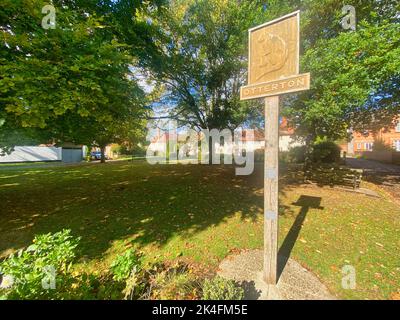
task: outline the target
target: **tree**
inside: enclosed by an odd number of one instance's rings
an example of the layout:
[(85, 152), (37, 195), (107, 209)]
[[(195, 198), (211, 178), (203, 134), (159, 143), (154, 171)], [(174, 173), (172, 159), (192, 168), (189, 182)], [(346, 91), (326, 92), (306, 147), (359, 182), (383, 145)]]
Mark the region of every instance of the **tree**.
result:
[[(311, 143), (319, 136), (334, 139), (345, 137), (350, 128), (375, 125), (386, 121), (398, 111), (398, 35), (398, 3), (393, 0), (379, 0), (358, 1), (354, 3), (357, 11), (358, 27), (356, 32), (344, 31), (341, 25), (342, 9), (346, 2), (341, 0), (309, 0), (271, 1), (241, 1), (211, 0), (187, 1), (171, 1), (170, 6), (155, 15), (146, 11), (137, 16), (152, 27), (152, 38), (141, 51), (140, 64), (154, 81), (165, 88), (162, 104), (171, 106), (170, 117), (198, 129), (228, 128), (233, 129), (252, 118), (257, 119), (258, 103), (239, 102), (239, 87), (246, 83), (247, 28), (254, 26), (298, 9), (302, 9), (302, 68), (312, 73), (312, 91), (288, 97), (283, 104), (284, 113), (296, 129), (296, 133)], [(130, 43), (129, 36), (126, 41)]]
[(318, 1), (310, 0), (303, 4), (304, 14), (302, 34), (304, 52), (301, 63), (303, 69), (312, 73), (312, 86), (310, 91), (286, 99), (284, 113), (296, 129), (296, 133), (312, 144), (318, 136), (334, 140), (346, 137), (351, 130), (362, 130), (390, 125), (399, 111), (400, 63), (400, 29), (398, 13), (398, 1), (359, 1), (355, 3), (358, 23), (356, 32), (343, 30), (340, 23), (344, 1), (332, 0)]
[[(202, 0), (200, 1), (171, 1), (170, 6), (157, 12), (142, 11), (138, 18), (151, 26), (153, 41), (145, 42), (139, 52), (139, 64), (146, 73), (148, 77), (156, 83), (156, 87), (163, 87), (165, 90), (160, 103), (170, 107), (169, 117), (184, 125), (199, 129), (217, 129), (228, 128), (233, 130), (257, 111), (250, 103), (239, 101), (239, 88), (245, 83), (247, 46), (247, 29), (268, 18), (260, 1), (248, 1)], [(126, 42), (131, 44), (135, 39), (128, 36)]]
[[(11, 131), (16, 132), (30, 128), (30, 132), (46, 132), (56, 140), (90, 144), (99, 136), (98, 132), (128, 122), (141, 123), (135, 120), (143, 115), (144, 96), (131, 72), (131, 68), (135, 62), (129, 47), (116, 38), (116, 31), (112, 25), (106, 23), (107, 17), (98, 16), (96, 10), (112, 10), (111, 5), (116, 5), (116, 1), (103, 1), (100, 7), (84, 1), (52, 1), (56, 7), (56, 29), (43, 29), (41, 25), (43, 15), (41, 11), (46, 2), (39, 0), (5, 0), (0, 3), (0, 23), (3, 39), (0, 57), (0, 117), (4, 123), (0, 130), (0, 137), (8, 135)], [(1, 147), (11, 146), (16, 142), (9, 139), (0, 139), (2, 143)]]

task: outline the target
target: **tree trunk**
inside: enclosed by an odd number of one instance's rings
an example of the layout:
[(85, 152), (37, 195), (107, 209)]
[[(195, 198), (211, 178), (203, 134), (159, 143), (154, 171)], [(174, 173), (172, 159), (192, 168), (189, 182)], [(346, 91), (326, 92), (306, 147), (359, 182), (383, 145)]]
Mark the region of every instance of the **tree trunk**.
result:
[(101, 146), (100, 148), (101, 154), (101, 163), (105, 163), (105, 148), (106, 148), (105, 146)]
[(215, 145), (214, 147), (213, 141), (214, 142), (211, 136), (209, 136), (208, 143), (208, 152), (209, 150), (208, 154), (209, 154), (208, 164), (210, 165), (214, 164), (212, 162), (212, 157), (214, 149)]

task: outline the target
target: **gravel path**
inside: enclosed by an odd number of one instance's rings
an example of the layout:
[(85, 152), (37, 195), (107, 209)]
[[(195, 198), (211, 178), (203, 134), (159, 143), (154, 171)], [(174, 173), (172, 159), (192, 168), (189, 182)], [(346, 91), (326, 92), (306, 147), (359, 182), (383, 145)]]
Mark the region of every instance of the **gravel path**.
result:
[(220, 276), (237, 281), (245, 288), (245, 300), (337, 300), (311, 271), (307, 270), (294, 260), (281, 258), (279, 261), (280, 269), (283, 269), (277, 285), (273, 286), (266, 285), (262, 279), (263, 257), (263, 250), (248, 250), (236, 255), (228, 257), (221, 262), (218, 273)]

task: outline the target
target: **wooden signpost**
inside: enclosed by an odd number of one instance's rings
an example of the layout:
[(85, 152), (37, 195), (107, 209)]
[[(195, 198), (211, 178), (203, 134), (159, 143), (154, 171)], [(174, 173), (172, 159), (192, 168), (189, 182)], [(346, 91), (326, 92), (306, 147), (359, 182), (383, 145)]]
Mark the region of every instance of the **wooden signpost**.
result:
[(300, 10), (293, 13), (256, 27), (249, 30), (249, 52), (248, 85), (241, 88), (240, 95), (241, 100), (246, 100), (260, 98), (265, 98), (265, 144), (264, 185), (264, 267), (263, 276), (267, 284), (275, 285), (277, 281), (278, 223), (278, 180), (279, 176), (278, 165), (279, 141), (279, 95), (306, 90), (310, 89), (310, 74), (299, 74)]

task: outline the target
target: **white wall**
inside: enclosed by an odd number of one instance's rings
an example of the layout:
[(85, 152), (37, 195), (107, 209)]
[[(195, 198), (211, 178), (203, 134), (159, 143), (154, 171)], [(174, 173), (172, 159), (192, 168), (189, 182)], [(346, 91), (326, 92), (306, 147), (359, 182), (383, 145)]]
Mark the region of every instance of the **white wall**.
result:
[(16, 146), (11, 154), (3, 156), (0, 156), (0, 163), (13, 162), (26, 162), (47, 161), (61, 161), (62, 157), (62, 148), (52, 147), (44, 147), (22, 146)]
[(288, 151), (292, 148), (297, 146), (301, 146), (305, 144), (293, 139), (292, 137), (287, 135), (284, 135), (279, 137), (279, 150), (284, 152)]

